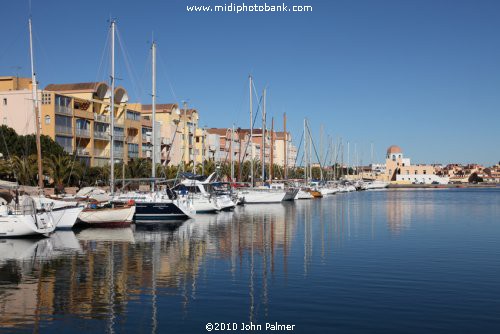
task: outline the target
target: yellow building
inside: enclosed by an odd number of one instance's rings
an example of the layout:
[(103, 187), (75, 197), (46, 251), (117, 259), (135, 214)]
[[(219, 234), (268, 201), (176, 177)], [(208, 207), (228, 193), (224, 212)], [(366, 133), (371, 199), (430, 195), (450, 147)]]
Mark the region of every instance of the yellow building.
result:
[[(43, 90), (38, 91), (37, 103), (39, 107), (41, 130), (42, 134), (49, 136), (64, 148), (66, 152), (76, 155), (78, 159), (90, 166), (103, 166), (109, 164), (110, 160), (111, 139), (110, 118), (110, 88), (105, 82), (90, 82), (88, 83), (50, 84)], [(31, 78), (0, 77), (0, 114), (3, 120), (3, 124), (10, 126), (19, 134), (25, 135), (35, 133), (35, 120), (34, 103), (31, 90)], [(127, 161), (142, 156), (141, 146), (142, 123), (139, 104), (129, 104), (127, 91), (121, 87), (116, 87), (114, 94), (115, 105), (114, 116), (114, 158), (118, 161)]]
[[(169, 104), (157, 104), (155, 116), (157, 132), (156, 138), (159, 143), (156, 154), (158, 163), (177, 165), (183, 162), (187, 164), (195, 162), (200, 163), (202, 158), (202, 146), (203, 140), (202, 138), (203, 130), (198, 127), (199, 121), (199, 116), (197, 110), (184, 108), (180, 109), (176, 103)], [(146, 104), (141, 107), (142, 118), (152, 122), (152, 105)]]
[(140, 114), (140, 104), (128, 104), (128, 94), (123, 87), (115, 87), (114, 98), (114, 131), (111, 131), (110, 106), (110, 94), (108, 85), (103, 82), (91, 82), (89, 83), (57, 84), (49, 84), (42, 93), (41, 104), (42, 133), (50, 136), (68, 152), (73, 153), (81, 160), (92, 166), (103, 166), (110, 163), (111, 137), (113, 133), (114, 147), (114, 158), (118, 161), (127, 161), (141, 156), (141, 132), (142, 126)]

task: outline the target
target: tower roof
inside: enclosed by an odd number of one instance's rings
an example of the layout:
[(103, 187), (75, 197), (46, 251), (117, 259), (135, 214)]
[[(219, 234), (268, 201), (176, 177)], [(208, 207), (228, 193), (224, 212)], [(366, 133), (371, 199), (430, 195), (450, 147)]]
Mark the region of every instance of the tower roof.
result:
[(402, 152), (402, 151), (400, 147), (396, 145), (394, 145), (390, 146), (387, 150), (387, 154), (403, 153)]

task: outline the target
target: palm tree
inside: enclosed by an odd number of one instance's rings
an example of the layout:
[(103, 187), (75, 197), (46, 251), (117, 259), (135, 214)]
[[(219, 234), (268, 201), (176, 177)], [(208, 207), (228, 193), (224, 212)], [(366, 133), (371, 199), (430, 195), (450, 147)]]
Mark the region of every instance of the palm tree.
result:
[(151, 164), (147, 159), (141, 158), (137, 158), (139, 159), (134, 159), (130, 161), (129, 162), (126, 166), (126, 174), (128, 178), (141, 178), (148, 177), (150, 176)]
[(12, 161), (11, 159), (0, 159), (0, 179), (12, 180), (14, 177)]
[(63, 191), (65, 186), (79, 182), (83, 173), (83, 168), (80, 162), (75, 162), (71, 156), (63, 155), (51, 155), (43, 159), (45, 171), (49, 176), (55, 189), (55, 193), (57, 194)]
[(37, 158), (34, 154), (25, 158), (21, 158), (17, 156), (12, 156), (10, 163), (12, 167), (14, 176), (20, 184), (25, 185), (36, 185), (37, 166), (36, 162)]

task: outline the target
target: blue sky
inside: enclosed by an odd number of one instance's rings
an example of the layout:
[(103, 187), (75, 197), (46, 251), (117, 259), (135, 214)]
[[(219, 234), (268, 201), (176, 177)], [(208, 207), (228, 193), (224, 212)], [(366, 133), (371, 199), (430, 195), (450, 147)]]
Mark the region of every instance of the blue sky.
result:
[[(108, 0), (62, 1), (32, 0), (35, 35), (35, 54), (38, 77), (41, 84), (108, 80), (109, 51), (105, 49), (110, 17), (117, 18), (119, 33), (127, 58), (117, 49), (117, 75), (133, 100), (149, 104), (150, 78), (150, 42), (153, 34), (158, 43), (158, 103), (186, 101), (200, 112), (201, 124), (211, 127), (249, 126), (247, 77), (251, 72), (258, 90), (268, 87), (268, 114), (274, 116), (277, 130), (282, 128), (282, 113), (287, 111), (288, 123), (298, 142), (304, 117), (308, 118), (319, 146), (319, 128), (323, 125), (325, 134), (350, 142), (352, 162), (355, 143), (362, 163), (370, 163), (370, 143), (374, 144), (376, 160), (382, 161), (387, 147), (393, 144), (401, 146), (405, 154), (420, 163), (476, 162), (492, 164), (500, 160), (500, 1), (430, 0), (344, 0), (285, 0), (286, 4), (313, 5), (313, 13), (188, 13), (185, 6), (200, 4), (211, 5), (229, 3), (221, 0), (156, 0), (130, 1)], [(28, 0), (3, 0), (0, 26), (3, 46), (0, 50), (0, 75), (30, 75), (27, 33)], [(270, 0), (267, 4), (283, 2)]]

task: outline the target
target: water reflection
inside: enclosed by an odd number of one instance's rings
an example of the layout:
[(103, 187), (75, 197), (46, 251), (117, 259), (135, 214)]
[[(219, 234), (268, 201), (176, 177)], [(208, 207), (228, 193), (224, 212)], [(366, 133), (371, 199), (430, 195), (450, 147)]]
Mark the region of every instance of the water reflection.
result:
[[(57, 232), (51, 238), (39, 240), (9, 239), (0, 241), (0, 326), (19, 329), (51, 327), (56, 330), (62, 326), (60, 319), (69, 319), (77, 331), (106, 332), (110, 333), (133, 329), (142, 332), (160, 332), (172, 327), (200, 331), (200, 327), (189, 327), (193, 319), (201, 319), (207, 314), (238, 314), (242, 319), (228, 319), (255, 323), (270, 319), (281, 308), (286, 309), (293, 300), (294, 291), (288, 290), (288, 283), (299, 291), (309, 278), (317, 278), (319, 267), (332, 269), (320, 282), (339, 271), (333, 264), (361, 245), (363, 241), (384, 240), (393, 235), (402, 235), (415, 223), (435, 219), (439, 200), (430, 195), (399, 192), (365, 192), (334, 196), (320, 200), (303, 201), (273, 205), (251, 205), (214, 215), (200, 215), (183, 223), (164, 225), (139, 225), (121, 229), (86, 229), (74, 232)], [(212, 294), (212, 291), (224, 291), (226, 295)], [(166, 311), (171, 317), (162, 316)]]

